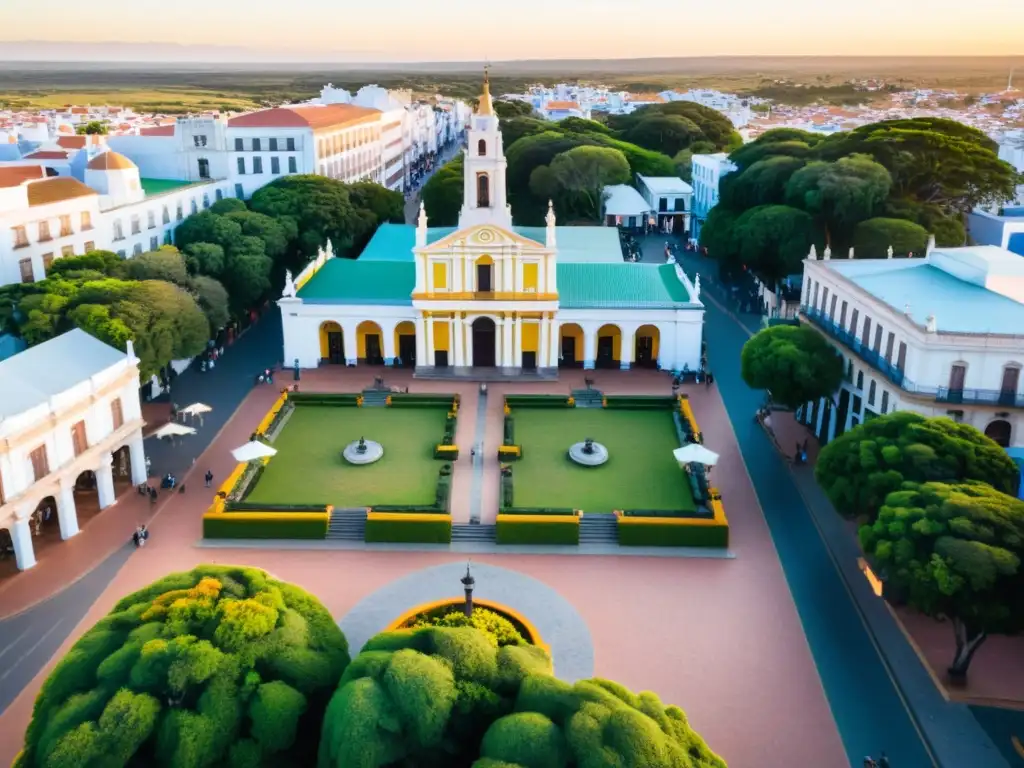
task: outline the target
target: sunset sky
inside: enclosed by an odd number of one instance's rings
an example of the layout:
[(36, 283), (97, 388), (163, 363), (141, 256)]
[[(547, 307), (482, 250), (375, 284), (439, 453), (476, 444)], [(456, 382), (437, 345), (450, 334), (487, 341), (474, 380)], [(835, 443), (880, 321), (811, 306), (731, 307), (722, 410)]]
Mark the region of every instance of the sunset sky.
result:
[[(1024, 53), (1020, 0), (859, 0), (853, 3), (830, 0), (789, 0), (785, 2), (680, 0), (651, 4), (628, 0), (514, 0), (510, 2), (459, 0), (357, 0), (291, 0), (273, 3), (248, 0), (0, 0), (0, 60), (4, 59), (4, 42), (151, 43), (239, 47), (264, 53), (267, 58), (350, 61), (433, 61), (736, 55), (1014, 55)], [(24, 44), (15, 58), (24, 58)]]

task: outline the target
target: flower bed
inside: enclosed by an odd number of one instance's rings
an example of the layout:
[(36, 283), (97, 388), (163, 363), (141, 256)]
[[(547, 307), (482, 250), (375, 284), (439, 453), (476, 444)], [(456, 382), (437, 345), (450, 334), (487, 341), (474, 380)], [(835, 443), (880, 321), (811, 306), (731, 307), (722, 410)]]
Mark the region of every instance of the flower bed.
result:
[[(385, 631), (393, 631), (405, 629), (412, 629), (419, 626), (439, 626), (438, 622), (441, 618), (457, 612), (461, 613), (465, 604), (464, 598), (448, 598), (419, 606), (403, 614), (390, 624)], [(525, 644), (537, 646), (549, 651), (536, 627), (523, 615), (503, 604), (487, 600), (474, 599), (474, 614), (481, 609), (495, 615), (512, 627)], [(455, 623), (449, 626), (467, 625)], [(484, 627), (476, 627), (487, 633)], [(462, 620), (454, 619), (456, 623)], [(503, 643), (508, 645), (517, 643)]]

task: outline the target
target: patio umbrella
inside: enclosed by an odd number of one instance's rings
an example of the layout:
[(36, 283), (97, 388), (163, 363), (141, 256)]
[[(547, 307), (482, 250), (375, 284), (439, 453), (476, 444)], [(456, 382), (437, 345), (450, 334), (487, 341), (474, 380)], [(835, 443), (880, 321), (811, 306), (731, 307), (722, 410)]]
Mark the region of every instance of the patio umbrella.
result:
[(232, 454), (235, 459), (240, 462), (246, 462), (276, 455), (277, 450), (259, 441), (251, 441), (233, 450)]
[(198, 402), (187, 406), (179, 411), (179, 414), (184, 415), (188, 415), (191, 417), (199, 416), (201, 426), (203, 423), (202, 415), (210, 412), (214, 409), (210, 406), (200, 402)]
[(682, 466), (693, 463), (703, 464), (707, 466), (715, 466), (720, 456), (699, 444), (693, 443), (674, 450), (673, 454), (678, 463)]
[(196, 429), (174, 422), (169, 422), (155, 431), (151, 436), (153, 437), (162, 438), (178, 436), (192, 435), (196, 433)]

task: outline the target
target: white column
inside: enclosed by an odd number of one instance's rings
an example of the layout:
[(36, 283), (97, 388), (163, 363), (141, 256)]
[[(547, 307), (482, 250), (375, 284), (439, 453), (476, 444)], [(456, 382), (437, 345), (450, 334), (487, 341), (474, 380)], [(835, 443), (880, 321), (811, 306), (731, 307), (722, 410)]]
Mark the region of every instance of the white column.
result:
[(429, 295), (435, 292), (434, 278), (434, 270), (431, 261), (427, 257), (426, 264), (426, 290)]
[(455, 312), (450, 325), (451, 333), (454, 337), (454, 343), (453, 347), (454, 355), (454, 366), (461, 367), (465, 366), (464, 353), (464, 323), (461, 312)]
[(595, 364), (597, 351), (597, 329), (589, 325), (585, 325), (583, 329), (584, 337), (584, 369), (591, 370), (595, 368)]
[(475, 267), (472, 255), (462, 249), (462, 253), (464, 277), (464, 290), (467, 292), (473, 292), (476, 290), (474, 270)]
[(513, 367), (522, 368), (522, 343), (523, 321), (522, 317), (516, 317), (514, 321), (513, 336)]
[(462, 292), (464, 289), (464, 280), (466, 272), (464, 263), (459, 260), (457, 256), (451, 261), (451, 282), (450, 289), (454, 292)]
[(381, 330), (383, 338), (382, 342), (384, 362), (385, 366), (393, 366), (396, 354), (395, 343), (395, 325), (389, 326), (382, 326)]
[(496, 290), (504, 292), (510, 292), (514, 291), (513, 262), (512, 253), (504, 254), (501, 262), (502, 268), (502, 280), (500, 285), (496, 287)]
[(132, 483), (137, 486), (147, 482), (148, 477), (143, 437), (140, 429), (133, 437), (129, 445)]
[(356, 327), (357, 323), (354, 318), (343, 325), (343, 338), (345, 358), (346, 365), (353, 366), (357, 364), (357, 355), (358, 351)]
[(553, 314), (551, 320), (549, 327), (550, 334), (549, 351), (549, 359), (548, 366), (557, 368), (559, 363), (560, 349), (560, 325), (557, 319), (557, 315)]
[(539, 347), (537, 358), (537, 367), (540, 368), (548, 367), (550, 356), (550, 329), (551, 321), (546, 311), (542, 316), (538, 329)]
[(416, 365), (419, 367), (432, 364), (432, 361), (428, 362), (427, 351), (427, 322), (421, 314), (416, 318), (415, 325), (416, 353)]
[(74, 480), (61, 480), (57, 511), (62, 539), (66, 540), (77, 534), (79, 530), (76, 507), (73, 492)]
[(620, 369), (625, 370), (629, 370), (634, 361), (635, 353), (635, 329), (628, 332), (620, 330)]
[(466, 342), (464, 352), (465, 366), (470, 367), (474, 366), (473, 357), (473, 341), (472, 324), (467, 316), (467, 318), (464, 323), (464, 327), (466, 336)]
[(425, 257), (415, 253), (416, 280), (415, 291), (418, 292), (426, 291), (426, 282)]
[(557, 293), (556, 268), (556, 259), (552, 254), (545, 257), (546, 267), (546, 275), (543, 290), (547, 293)]
[(112, 505), (116, 499), (112, 470), (112, 455), (108, 454), (102, 458), (100, 466), (95, 471), (99, 505), (100, 509), (104, 509)]
[(10, 532), (18, 569), (23, 571), (33, 567), (36, 563), (32, 541), (29, 518), (16, 520), (10, 528)]
[(435, 355), (434, 323), (435, 323), (433, 316), (426, 318), (426, 356), (425, 365), (434, 366), (436, 358)]
[(502, 334), (501, 357), (501, 367), (513, 367), (513, 320), (511, 316), (507, 316), (503, 321)]

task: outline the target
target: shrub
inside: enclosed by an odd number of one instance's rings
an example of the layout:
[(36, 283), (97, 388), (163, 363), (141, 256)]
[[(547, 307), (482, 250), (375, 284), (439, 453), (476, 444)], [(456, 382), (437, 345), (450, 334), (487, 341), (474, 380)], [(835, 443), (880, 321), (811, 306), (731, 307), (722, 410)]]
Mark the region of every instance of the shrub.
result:
[(503, 435), (503, 445), (515, 445), (514, 432), (514, 418), (509, 415), (504, 416)]
[(490, 643), (495, 647), (502, 647), (512, 645), (528, 645), (527, 641), (512, 622), (495, 611), (482, 608), (474, 608), (471, 616), (467, 617), (462, 610), (446, 607), (445, 610), (417, 617), (410, 628), (417, 628), (434, 626), (443, 627), (472, 627), (484, 633)]
[(527, 520), (505, 519), (507, 514), (504, 510), (496, 522), (496, 542), (500, 545), (524, 544), (529, 545), (579, 545), (579, 526), (577, 517), (551, 516), (550, 521), (539, 521)]
[(729, 530), (727, 525), (675, 525), (670, 523), (662, 524), (625, 524), (620, 520), (617, 528), (619, 544), (623, 546), (679, 546), (728, 548)]
[(367, 520), (365, 530), (365, 542), (370, 543), (390, 542), (395, 543), (426, 543), (449, 544), (451, 540), (451, 517), (445, 514), (436, 514), (436, 520), (405, 519), (401, 513), (395, 513), (392, 519), (381, 520), (371, 518)]
[(496, 648), (483, 633), (471, 628), (432, 627), (383, 633), (371, 639), (343, 675), (323, 723), (319, 768), (339, 768), (357, 765), (473, 766), (480, 768), (563, 768), (567, 766), (672, 766), (692, 768), (725, 768), (725, 764), (691, 728), (680, 708), (665, 705), (652, 693), (635, 694), (613, 682), (597, 679), (568, 684), (552, 676), (551, 661), (540, 647), (511, 645)]
[(293, 519), (295, 515), (284, 514), (263, 516), (259, 519), (247, 519), (245, 516), (226, 514), (206, 515), (203, 519), (203, 538), (217, 539), (325, 539), (330, 519), (326, 515), (319, 519)]
[(83, 635), (52, 672), (39, 693), (17, 766), (98, 765), (232, 765), (236, 754), (251, 757), (247, 765), (309, 763), (328, 698), (349, 661), (346, 640), (326, 609), (309, 593), (252, 568), (203, 565), (189, 572), (174, 573), (121, 600), (109, 614)]

